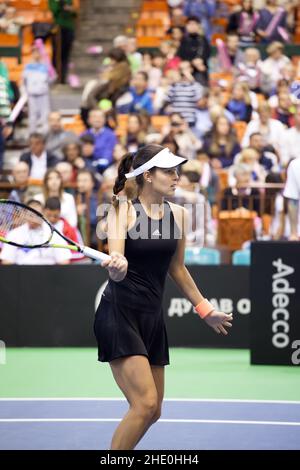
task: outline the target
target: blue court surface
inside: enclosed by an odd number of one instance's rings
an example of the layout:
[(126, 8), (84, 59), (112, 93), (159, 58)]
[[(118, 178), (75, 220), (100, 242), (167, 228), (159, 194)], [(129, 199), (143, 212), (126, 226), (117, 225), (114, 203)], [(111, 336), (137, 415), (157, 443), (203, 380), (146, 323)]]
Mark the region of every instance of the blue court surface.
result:
[[(136, 448), (142, 450), (215, 450), (300, 450), (300, 402), (292, 401), (265, 401), (182, 399), (166, 399), (164, 405), (161, 419), (151, 428)], [(105, 450), (109, 448), (111, 437), (116, 426), (128, 409), (126, 400), (106, 398), (96, 399), (92, 398), (48, 399), (4, 399), (0, 400), (0, 450)]]

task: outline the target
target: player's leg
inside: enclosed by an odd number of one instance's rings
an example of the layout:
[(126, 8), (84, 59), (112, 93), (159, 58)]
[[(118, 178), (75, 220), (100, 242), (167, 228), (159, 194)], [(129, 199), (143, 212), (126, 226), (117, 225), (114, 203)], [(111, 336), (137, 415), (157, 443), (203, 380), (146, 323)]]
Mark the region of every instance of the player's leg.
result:
[(157, 410), (151, 421), (144, 430), (143, 434), (140, 437), (138, 442), (139, 442), (151, 426), (153, 424), (157, 421), (158, 421), (161, 415), (162, 401), (163, 403), (164, 393), (164, 366), (151, 366), (151, 369), (155, 384), (158, 396), (158, 401)]
[(130, 406), (129, 410), (117, 428), (112, 439), (111, 450), (126, 450), (133, 449), (152, 422), (157, 415), (158, 409), (158, 395), (156, 386), (150, 365), (146, 356), (129, 356), (128, 357), (117, 359), (110, 363), (113, 375), (119, 387), (124, 394)]

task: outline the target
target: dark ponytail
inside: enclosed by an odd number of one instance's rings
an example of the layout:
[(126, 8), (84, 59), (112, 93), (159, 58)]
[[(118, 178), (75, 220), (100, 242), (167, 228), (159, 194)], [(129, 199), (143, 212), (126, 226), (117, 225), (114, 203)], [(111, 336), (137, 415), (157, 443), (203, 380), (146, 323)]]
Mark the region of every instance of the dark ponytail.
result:
[[(118, 199), (117, 194), (125, 188), (126, 193), (129, 193), (129, 199), (133, 198), (130, 195), (135, 192), (131, 186), (133, 185), (129, 182), (126, 184), (127, 180), (125, 174), (130, 172), (132, 168), (134, 169), (142, 165), (151, 159), (155, 155), (162, 150), (164, 147), (154, 144), (149, 144), (141, 148), (135, 153), (129, 153), (125, 154), (119, 164), (118, 171), (118, 175), (115, 181), (113, 189), (114, 196), (113, 197), (112, 202), (114, 205), (118, 205)], [(135, 187), (142, 188), (143, 186), (143, 175), (138, 175), (133, 181)], [(127, 187), (128, 185), (128, 191), (126, 191), (125, 183)]]
[(115, 181), (114, 188), (113, 186), (113, 191), (114, 195), (116, 195), (121, 191), (123, 190), (126, 182), (126, 179), (125, 174), (130, 172), (135, 154), (136, 153), (129, 152), (123, 156), (119, 164), (118, 171), (118, 175)]

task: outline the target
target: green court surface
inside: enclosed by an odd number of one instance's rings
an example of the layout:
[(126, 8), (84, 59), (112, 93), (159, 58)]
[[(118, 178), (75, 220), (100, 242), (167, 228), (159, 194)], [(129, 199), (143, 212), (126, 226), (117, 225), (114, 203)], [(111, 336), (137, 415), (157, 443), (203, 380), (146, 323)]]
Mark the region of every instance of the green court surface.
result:
[[(166, 367), (166, 397), (173, 398), (241, 399), (252, 400), (300, 400), (300, 372), (297, 366), (250, 366), (250, 354), (248, 350), (204, 349), (192, 349), (172, 348), (170, 352), (171, 365)], [(113, 381), (109, 365), (97, 362), (97, 350), (92, 348), (6, 348), (6, 365), (0, 365), (0, 397), (30, 397), (34, 398), (59, 397), (122, 397), (121, 393)]]

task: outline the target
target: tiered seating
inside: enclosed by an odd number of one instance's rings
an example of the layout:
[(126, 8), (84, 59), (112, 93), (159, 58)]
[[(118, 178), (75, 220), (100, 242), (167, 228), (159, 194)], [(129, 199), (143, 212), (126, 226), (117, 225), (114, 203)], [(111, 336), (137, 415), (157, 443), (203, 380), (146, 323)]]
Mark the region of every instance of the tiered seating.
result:
[[(53, 20), (52, 15), (48, 8), (48, 0), (11, 0), (10, 5), (17, 9), (16, 16), (23, 18), (25, 24), (22, 28), (22, 34), (21, 38), (16, 35), (10, 35), (4, 33), (0, 34), (0, 48), (9, 48), (8, 52), (2, 55), (8, 55), (12, 57), (3, 59), (8, 67), (10, 79), (20, 84), (22, 76), (22, 71), (24, 67), (31, 59), (31, 47), (34, 39), (31, 26), (35, 22), (52, 22)], [(47, 52), (51, 56), (52, 52), (52, 48), (49, 40), (46, 45)], [(18, 58), (19, 65), (16, 62), (15, 57)]]
[(74, 132), (76, 135), (80, 135), (81, 133), (85, 131), (85, 127), (79, 115), (74, 115), (73, 117), (69, 119), (65, 118), (63, 124), (63, 126), (65, 130)]
[(144, 1), (142, 5), (140, 17), (139, 21), (137, 23), (137, 39), (138, 47), (159, 47), (161, 40), (165, 37), (166, 31), (170, 23), (168, 11), (168, 6), (166, 1)]

